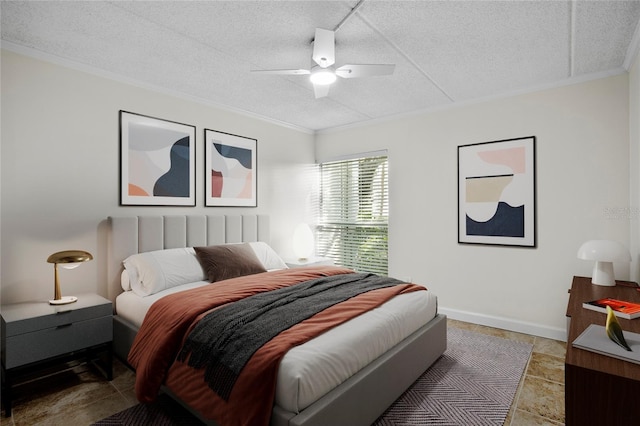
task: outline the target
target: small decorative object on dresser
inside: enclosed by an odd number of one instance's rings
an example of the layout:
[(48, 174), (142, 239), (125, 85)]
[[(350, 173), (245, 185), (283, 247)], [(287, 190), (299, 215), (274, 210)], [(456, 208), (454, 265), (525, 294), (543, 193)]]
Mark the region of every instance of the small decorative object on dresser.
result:
[(608, 313), (607, 308), (609, 306), (617, 317), (628, 319), (634, 319), (640, 317), (640, 303), (634, 303), (627, 301), (619, 300), (611, 298), (603, 298), (583, 303), (584, 308), (603, 313)]
[(607, 307), (606, 332), (608, 337), (614, 342), (626, 350), (630, 352), (632, 351), (625, 339), (623, 331), (613, 311), (609, 305)]
[(95, 294), (84, 294), (78, 296), (76, 303), (62, 306), (51, 305), (45, 301), (1, 305), (1, 327), (2, 399), (7, 417), (11, 416), (12, 400), (11, 392), (15, 379), (24, 374), (33, 372), (39, 369), (84, 356), (93, 360), (102, 359), (101, 367), (108, 380), (112, 380), (112, 341), (113, 331), (112, 302)]
[(640, 364), (640, 334), (626, 331), (624, 333), (625, 339), (630, 343), (629, 350), (616, 342), (607, 335), (606, 327), (599, 325), (591, 324), (580, 336), (571, 343), (573, 347), (633, 363)]

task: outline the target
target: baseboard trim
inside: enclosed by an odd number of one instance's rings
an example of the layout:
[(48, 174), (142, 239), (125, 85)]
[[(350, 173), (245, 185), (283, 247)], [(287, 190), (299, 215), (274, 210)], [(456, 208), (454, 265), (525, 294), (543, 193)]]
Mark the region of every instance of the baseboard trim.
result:
[(439, 313), (445, 314), (448, 318), (461, 321), (522, 333), (562, 341), (566, 342), (567, 338), (567, 331), (563, 328), (555, 328), (508, 318), (499, 317), (447, 308), (440, 306), (438, 309)]

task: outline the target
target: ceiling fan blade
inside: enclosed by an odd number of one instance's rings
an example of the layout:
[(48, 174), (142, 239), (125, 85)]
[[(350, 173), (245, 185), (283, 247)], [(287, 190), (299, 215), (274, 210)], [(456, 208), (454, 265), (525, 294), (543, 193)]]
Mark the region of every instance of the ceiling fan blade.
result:
[(316, 28), (314, 42), (312, 58), (314, 62), (318, 64), (320, 67), (325, 68), (334, 64), (335, 62), (335, 33), (332, 31), (320, 28)]
[(270, 74), (291, 75), (306, 75), (310, 74), (310, 70), (302, 69), (274, 69), (272, 70), (251, 70), (252, 73)]
[(393, 74), (395, 68), (395, 64), (360, 64), (352, 65), (343, 65), (335, 70), (336, 75), (343, 78), (355, 78), (388, 75)]
[(314, 91), (315, 97), (316, 99), (328, 96), (329, 90), (331, 85), (326, 85), (314, 84), (313, 87), (314, 87)]

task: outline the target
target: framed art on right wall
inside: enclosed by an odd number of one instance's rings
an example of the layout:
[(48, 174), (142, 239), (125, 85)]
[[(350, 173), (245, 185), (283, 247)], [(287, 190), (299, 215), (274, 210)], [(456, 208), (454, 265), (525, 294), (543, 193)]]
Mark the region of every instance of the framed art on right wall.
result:
[(458, 243), (529, 247), (536, 247), (536, 136), (487, 142), (458, 146)]

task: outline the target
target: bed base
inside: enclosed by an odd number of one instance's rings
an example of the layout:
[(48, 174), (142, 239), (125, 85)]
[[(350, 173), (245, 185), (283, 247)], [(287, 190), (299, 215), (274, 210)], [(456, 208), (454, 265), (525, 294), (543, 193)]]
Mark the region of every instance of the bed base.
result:
[(334, 425), (367, 426), (374, 422), (411, 384), (439, 358), (446, 349), (446, 316), (439, 315), (336, 388), (298, 414), (287, 412), (275, 406), (272, 415), (271, 426), (319, 426)]
[(129, 367), (131, 367), (127, 360), (129, 351), (133, 344), (133, 342), (138, 331), (138, 328), (133, 324), (117, 315), (113, 315), (113, 351), (115, 356), (116, 356)]
[[(334, 425), (367, 426), (372, 423), (444, 353), (447, 345), (446, 316), (439, 313), (436, 317), (360, 371), (301, 412), (296, 414), (274, 405), (270, 424), (274, 426), (319, 426)], [(136, 327), (115, 315), (114, 320), (114, 353), (125, 362), (130, 347), (136, 332)], [(193, 411), (168, 390), (163, 390), (199, 418), (203, 419), (198, 413)], [(207, 424), (217, 425), (209, 421)]]

